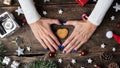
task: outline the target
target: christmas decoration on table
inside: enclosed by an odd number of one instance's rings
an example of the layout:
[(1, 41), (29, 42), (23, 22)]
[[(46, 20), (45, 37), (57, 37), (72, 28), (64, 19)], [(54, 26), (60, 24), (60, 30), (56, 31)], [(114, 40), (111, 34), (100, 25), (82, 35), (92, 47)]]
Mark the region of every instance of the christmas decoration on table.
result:
[(61, 63), (64, 61), (60, 58), (59, 60), (58, 58), (58, 62)]
[(11, 65), (11, 68), (19, 68), (20, 63), (16, 61), (13, 61)]
[(23, 11), (20, 7), (17, 7), (19, 8), (14, 11), (18, 13), (18, 16), (25, 13)]
[(112, 32), (113, 31), (109, 31), (106, 33), (106, 37), (109, 39), (111, 39), (113, 37), (119, 45), (120, 43), (120, 36), (117, 35)]
[(112, 60), (113, 58), (113, 54), (110, 52), (104, 52), (102, 53), (101, 53), (100, 57), (101, 61), (107, 62)]
[(56, 62), (54, 60), (50, 59), (48, 60), (37, 60), (28, 64), (29, 65), (28, 68), (58, 68), (58, 66)]
[(120, 28), (120, 22), (116, 24), (117, 28)]
[(11, 5), (12, 0), (4, 0), (3, 3), (3, 4), (7, 5)]
[(120, 9), (120, 6), (117, 2), (115, 6), (112, 7), (116, 10), (117, 13)]
[(47, 11), (43, 11), (43, 15), (47, 15)]
[(117, 63), (113, 62), (109, 64), (108, 67), (109, 68), (119, 68), (119, 65)]
[(31, 52), (29, 51), (31, 51), (31, 47), (26, 47), (27, 51)]
[(2, 62), (3, 65), (7, 65), (11, 62), (11, 58), (5, 56)]
[(49, 52), (48, 56), (51, 58), (54, 58), (56, 56), (55, 52)]
[(105, 43), (101, 44), (101, 48), (105, 48), (107, 46), (104, 44)]
[(89, 62), (87, 63), (92, 64), (93, 60), (90, 58), (86, 60)]
[(8, 12), (5, 12), (1, 14), (0, 17), (0, 24), (1, 22), (0, 29), (0, 37), (3, 38), (12, 34), (20, 28), (20, 27), (16, 21), (13, 19), (15, 19), (12, 14)]
[(76, 0), (76, 1), (82, 8), (85, 4), (86, 6), (86, 2), (87, 4), (88, 0)]
[(76, 63), (76, 59), (72, 59), (71, 63), (74, 64)]
[(82, 50), (79, 55), (80, 56), (84, 56), (88, 53), (87, 52), (86, 50)]
[(49, 0), (44, 0), (44, 3), (49, 2), (51, 1)]
[(64, 29), (58, 29), (56, 33), (59, 38), (61, 39), (65, 39), (68, 35), (68, 29), (62, 28)]
[(24, 49), (23, 49), (20, 47), (18, 47), (18, 49), (16, 51), (18, 55), (18, 56), (23, 55), (24, 55)]
[(63, 10), (61, 9), (59, 9), (58, 12), (59, 14), (63, 14)]
[(111, 21), (115, 20), (115, 16), (111, 16)]
[(116, 52), (116, 48), (114, 46), (112, 49), (113, 52)]

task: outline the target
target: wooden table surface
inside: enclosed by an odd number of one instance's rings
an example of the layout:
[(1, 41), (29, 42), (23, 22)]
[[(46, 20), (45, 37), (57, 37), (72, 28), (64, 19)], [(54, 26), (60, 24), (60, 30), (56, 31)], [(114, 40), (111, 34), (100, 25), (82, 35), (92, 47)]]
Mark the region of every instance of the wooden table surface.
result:
[[(115, 62), (119, 64), (120, 64), (120, 59), (119, 61), (120, 53), (120, 45), (113, 39), (107, 39), (106, 36), (105, 37), (107, 31), (111, 30), (115, 33), (119, 35), (120, 35), (120, 28), (117, 28), (116, 25), (119, 21), (120, 23), (120, 11), (116, 12), (115, 13), (115, 9), (111, 8), (116, 4), (116, 2), (120, 3), (120, 0), (115, 0), (115, 1), (109, 10), (104, 19), (102, 23), (97, 29), (93, 35), (88, 42), (83, 45), (79, 50), (77, 53), (75, 53), (67, 55), (62, 54), (62, 52), (57, 52), (57, 54), (55, 58), (53, 58), (57, 61), (58, 58), (62, 58), (63, 59), (63, 63), (58, 65), (61, 66), (64, 68), (65, 68), (66, 65), (70, 64), (75, 68), (80, 68), (80, 66), (84, 66), (87, 68), (94, 68), (93, 64), (98, 64), (102, 66), (102, 68), (107, 68), (110, 63)], [(5, 55), (10, 57), (13, 59), (11, 60), (16, 60), (20, 62), (21, 63), (25, 63), (33, 61), (37, 58), (41, 58), (45, 56), (48, 52), (45, 51), (45, 50), (35, 38), (28, 25), (26, 23), (23, 27), (22, 25), (21, 28), (11, 36), (9, 37), (3, 38), (5, 39), (0, 39), (3, 43), (6, 51)], [(35, 2), (36, 7), (38, 11), (42, 16), (42, 17), (53, 18), (58, 19), (62, 21), (73, 20), (81, 20), (81, 16), (83, 13), (87, 13), (89, 15), (94, 7), (96, 3), (91, 0), (90, 1), (86, 6), (82, 7), (79, 6), (75, 1), (76, 0), (50, 0), (50, 2), (44, 3), (43, 4), (43, 0), (34, 0)], [(12, 5), (11, 6), (7, 6), (3, 4), (3, 0), (0, 0), (0, 13), (2, 13), (5, 11), (7, 11), (12, 12), (16, 20), (19, 24), (22, 23), (22, 19), (24, 18), (24, 15), (21, 15), (19, 17), (15, 11), (19, 5), (19, 4), (16, 0), (12, 0), (14, 1)], [(23, 39), (23, 43), (19, 45), (23, 48), (27, 48), (26, 47), (30, 46), (31, 47), (31, 51), (29, 52), (25, 49), (25, 54), (19, 57), (18, 57), (16, 52), (17, 48), (17, 46), (12, 41), (18, 36), (19, 36)], [(111, 53), (115, 55), (114, 56), (110, 62), (106, 62), (100, 58), (101, 54), (106, 51)], [(56, 29), (61, 28), (65, 28), (74, 29), (70, 26), (55, 26), (51, 28)], [(87, 52), (88, 52), (86, 56), (79, 56), (79, 52), (82, 50), (87, 50)], [(88, 58), (92, 58), (93, 59), (93, 63), (92, 64), (88, 64), (87, 61)], [(75, 64), (71, 64), (71, 61), (73, 58), (77, 60), (77, 63)], [(106, 48), (102, 49), (100, 45), (103, 44), (101, 43), (105, 43), (106, 44)], [(64, 11), (62, 15), (58, 14), (58, 10), (61, 9)], [(42, 11), (47, 11), (48, 14), (45, 17), (42, 13)], [(117, 48), (117, 50), (116, 52), (112, 52), (112, 48), (115, 47)], [(115, 16), (115, 20), (113, 21), (112, 22), (110, 16)], [(61, 43), (65, 41), (60, 39)], [(21, 68), (23, 68), (22, 66), (21, 64)], [(72, 32), (72, 31), (73, 30), (69, 31)]]

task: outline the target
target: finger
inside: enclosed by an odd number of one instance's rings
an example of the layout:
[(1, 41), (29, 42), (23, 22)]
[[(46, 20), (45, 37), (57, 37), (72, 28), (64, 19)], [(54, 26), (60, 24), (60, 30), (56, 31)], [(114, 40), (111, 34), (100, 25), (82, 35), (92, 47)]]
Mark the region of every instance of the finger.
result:
[(75, 36), (77, 34), (75, 30), (74, 30), (72, 34), (71, 34), (69, 38), (68, 36), (68, 39), (62, 44), (64, 47), (71, 42), (71, 41)]
[(75, 41), (74, 46), (71, 46), (66, 52), (66, 54), (70, 53), (72, 50), (72, 53), (78, 52), (77, 51), (73, 49), (79, 44), (81, 40), (77, 39), (79, 40)]
[(75, 37), (65, 48), (65, 49), (63, 50), (67, 52), (73, 45), (74, 47), (74, 45), (77, 40), (77, 37), (79, 36)]
[(55, 42), (59, 47), (61, 45), (57, 38), (52, 32), (53, 31), (49, 30), (49, 34), (51, 38), (55, 41)]
[(47, 39), (43, 38), (42, 38), (47, 47), (49, 48), (51, 52), (54, 52), (55, 51), (51, 44), (49, 43)]
[(46, 38), (53, 47), (57, 50), (58, 50), (58, 47), (55, 43), (52, 39), (50, 39), (52, 38), (47, 36)]
[(47, 30), (42, 27), (41, 27), (45, 32), (46, 34), (50, 35), (50, 36), (55, 42), (59, 47), (60, 44), (58, 40), (55, 36), (50, 29)]
[(43, 47), (47, 50), (48, 50), (48, 48), (45, 44), (41, 39), (38, 39), (38, 40)]
[(77, 51), (85, 42), (83, 41), (79, 43), (78, 46), (77, 46), (73, 49)]

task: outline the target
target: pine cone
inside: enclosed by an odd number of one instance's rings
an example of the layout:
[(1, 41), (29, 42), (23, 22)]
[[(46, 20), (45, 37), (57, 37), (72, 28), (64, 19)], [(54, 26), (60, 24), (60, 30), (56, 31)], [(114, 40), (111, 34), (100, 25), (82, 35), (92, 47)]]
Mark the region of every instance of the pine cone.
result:
[(108, 68), (119, 68), (119, 65), (117, 63), (113, 62), (114, 63), (110, 63), (108, 66)]
[(107, 62), (112, 60), (113, 58), (113, 54), (110, 52), (105, 52), (100, 55), (100, 58), (102, 61), (106, 61)]

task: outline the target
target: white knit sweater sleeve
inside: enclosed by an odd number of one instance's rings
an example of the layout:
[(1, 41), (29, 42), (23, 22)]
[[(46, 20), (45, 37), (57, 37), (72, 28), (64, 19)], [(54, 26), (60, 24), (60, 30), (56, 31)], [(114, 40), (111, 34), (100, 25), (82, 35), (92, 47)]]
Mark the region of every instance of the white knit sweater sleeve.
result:
[(31, 24), (39, 20), (41, 17), (37, 11), (34, 4), (33, 0), (18, 0), (21, 6), (27, 20), (28, 24)]
[(89, 21), (95, 25), (99, 26), (103, 19), (106, 13), (110, 7), (113, 1), (114, 0), (98, 0), (98, 1), (95, 7), (92, 12), (88, 18)]

